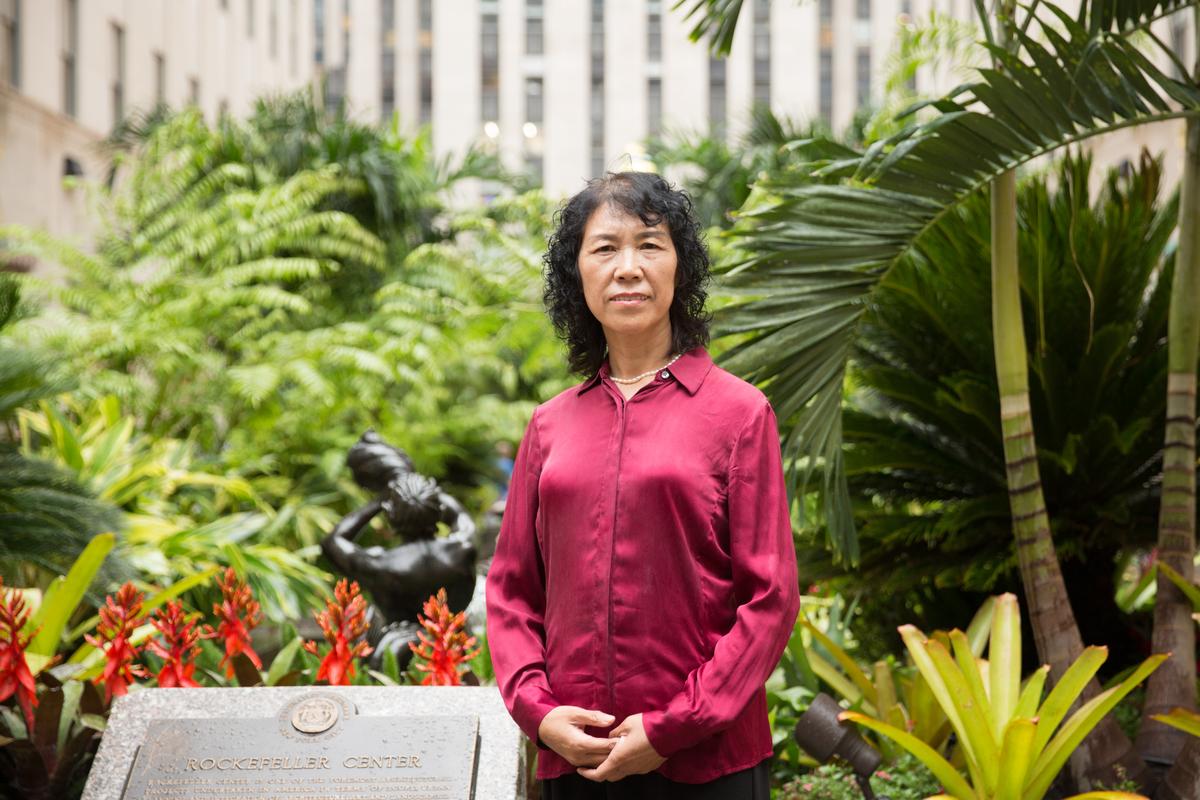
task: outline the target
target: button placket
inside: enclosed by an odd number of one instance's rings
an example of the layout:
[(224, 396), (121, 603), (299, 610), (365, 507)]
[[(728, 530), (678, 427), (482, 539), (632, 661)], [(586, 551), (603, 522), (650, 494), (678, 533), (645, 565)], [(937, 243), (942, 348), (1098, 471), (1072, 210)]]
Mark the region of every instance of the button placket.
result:
[(607, 598), (606, 654), (608, 702), (610, 711), (615, 714), (614, 656), (613, 631), (613, 604), (614, 600), (613, 579), (616, 551), (616, 539), (619, 515), (619, 498), (621, 474), (621, 467), (629, 402), (617, 391), (613, 393), (619, 419), (619, 434), (617, 438), (616, 467), (614, 473), (612, 525), (609, 535), (609, 560), (607, 576), (608, 589)]

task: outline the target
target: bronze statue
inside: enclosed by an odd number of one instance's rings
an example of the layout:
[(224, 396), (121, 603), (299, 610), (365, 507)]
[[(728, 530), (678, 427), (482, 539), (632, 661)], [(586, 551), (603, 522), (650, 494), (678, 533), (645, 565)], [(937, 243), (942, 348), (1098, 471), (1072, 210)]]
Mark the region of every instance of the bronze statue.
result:
[[(476, 580), (475, 522), (457, 500), (440, 489), (436, 481), (413, 471), (413, 463), (405, 452), (384, 442), (373, 430), (368, 430), (348, 452), (347, 463), (357, 484), (377, 495), (369, 504), (345, 516), (322, 542), (323, 553), (342, 574), (358, 582), (373, 602), (368, 640), (375, 649), (370, 661), (377, 666), (384, 650), (392, 650), (403, 667), (411, 656), (407, 643), (416, 640), (416, 618), (424, 602), (440, 588), (445, 586), (450, 607), (455, 612), (465, 609), (472, 599)], [(385, 513), (390, 529), (403, 543), (389, 548), (378, 546), (361, 547), (354, 541), (381, 510)], [(439, 522), (449, 527), (449, 535), (437, 538)]]

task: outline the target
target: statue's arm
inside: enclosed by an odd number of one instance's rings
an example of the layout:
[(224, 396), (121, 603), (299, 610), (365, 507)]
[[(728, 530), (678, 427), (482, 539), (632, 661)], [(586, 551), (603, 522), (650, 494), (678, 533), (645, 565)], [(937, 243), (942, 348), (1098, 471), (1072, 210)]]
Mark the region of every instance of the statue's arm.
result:
[(321, 543), (322, 550), (326, 557), (342, 571), (360, 566), (366, 558), (365, 551), (353, 541), (366, 525), (382, 508), (382, 501), (376, 498), (362, 508), (348, 514), (339, 521), (333, 530)]
[(441, 520), (451, 527), (451, 536), (459, 537), (472, 540), (475, 532), (475, 523), (471, 516), (457, 499), (445, 492), (439, 492), (439, 499), (441, 503), (442, 511)]

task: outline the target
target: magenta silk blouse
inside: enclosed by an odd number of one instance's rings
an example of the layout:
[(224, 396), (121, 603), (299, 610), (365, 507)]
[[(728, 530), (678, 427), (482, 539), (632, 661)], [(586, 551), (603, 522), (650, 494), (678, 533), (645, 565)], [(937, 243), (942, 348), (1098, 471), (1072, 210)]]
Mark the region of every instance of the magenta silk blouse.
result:
[[(488, 642), (501, 695), (516, 724), (535, 742), (542, 718), (557, 705), (572, 705), (614, 714), (614, 725), (585, 729), (602, 738), (625, 717), (640, 712), (650, 743), (666, 760), (657, 771), (678, 782), (701, 783), (756, 764), (773, 753), (763, 684), (778, 663), (800, 608), (796, 564), (775, 413), (762, 391), (714, 364), (706, 349), (698, 345), (626, 400), (609, 376), (607, 360), (592, 378), (537, 406), (518, 449), (495, 555), (486, 580)], [(554, 751), (539, 746), (537, 777), (546, 780), (576, 770)]]

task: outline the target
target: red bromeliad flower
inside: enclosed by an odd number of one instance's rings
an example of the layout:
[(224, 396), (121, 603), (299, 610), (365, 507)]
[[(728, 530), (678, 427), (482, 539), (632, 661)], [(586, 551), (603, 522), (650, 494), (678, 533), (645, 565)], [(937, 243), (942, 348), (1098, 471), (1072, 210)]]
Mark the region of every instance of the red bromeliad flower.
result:
[(418, 631), (418, 637), (422, 643), (419, 647), (411, 642), (409, 646), (422, 663), (417, 663), (417, 669), (428, 674), (422, 680), (422, 685), (452, 686), (461, 684), (461, 676), (465, 669), (464, 664), (477, 656), (480, 650), (469, 651), (476, 643), (476, 638), (468, 635), (464, 629), (466, 612), (452, 614), (447, 604), (446, 589), (442, 588), (424, 603), (424, 616), (418, 614), (418, 621), (425, 631)]
[(107, 703), (114, 697), (125, 695), (136, 677), (147, 677), (148, 673), (143, 667), (134, 663), (141, 648), (130, 641), (142, 613), (143, 593), (136, 590), (132, 583), (126, 582), (117, 592), (116, 599), (110, 594), (105, 599), (105, 606), (99, 610), (100, 621), (97, 627), (97, 636), (85, 635), (86, 641), (105, 653), (105, 667), (102, 674), (93, 679), (94, 684), (104, 683)]
[[(331, 646), (320, 665), (316, 679), (327, 681), (329, 685), (348, 685), (355, 672), (354, 658), (368, 656), (373, 650), (365, 641), (358, 641), (367, 632), (366, 610), (367, 606), (356, 581), (347, 585), (347, 579), (342, 579), (336, 584), (333, 599), (327, 601), (326, 611), (313, 614), (324, 633), (326, 640)], [(317, 641), (305, 641), (304, 649), (314, 655), (319, 655)]]
[(201, 651), (197, 641), (203, 638), (211, 638), (214, 634), (197, 629), (198, 613), (187, 615), (178, 601), (169, 601), (165, 606), (159, 608), (151, 622), (161, 635), (161, 643), (157, 638), (148, 642), (148, 649), (164, 660), (164, 665), (156, 677), (158, 685), (163, 688), (196, 687), (200, 685), (193, 678), (196, 657)]
[(25, 650), (36, 631), (23, 638), (20, 634), (30, 614), (22, 592), (15, 590), (4, 591), (2, 578), (0, 580), (0, 703), (15, 695), (26, 720), (28, 731), (32, 733), (34, 725), (33, 708), (38, 704), (35, 681), (25, 657)]
[(239, 579), (231, 566), (218, 581), (223, 597), (222, 603), (213, 605), (214, 612), (221, 620), (215, 634), (224, 640), (225, 653), (220, 662), (229, 678), (234, 676), (233, 657), (243, 652), (258, 669), (262, 668), (261, 659), (251, 646), (250, 631), (261, 622), (260, 604), (254, 600), (250, 587)]

